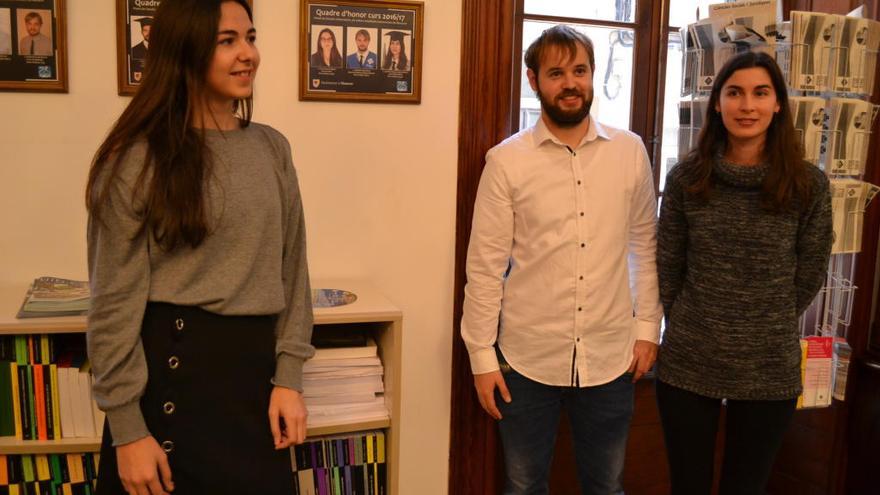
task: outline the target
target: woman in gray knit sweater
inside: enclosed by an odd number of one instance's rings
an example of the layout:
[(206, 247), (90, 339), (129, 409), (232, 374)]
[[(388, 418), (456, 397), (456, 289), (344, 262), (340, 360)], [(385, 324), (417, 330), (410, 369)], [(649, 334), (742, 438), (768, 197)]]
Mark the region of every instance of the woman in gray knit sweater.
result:
[(713, 481), (714, 448), (722, 399), (727, 399), (725, 448), (720, 484), (722, 494), (763, 494), (773, 461), (801, 391), (798, 319), (824, 282), (832, 239), (829, 181), (821, 171), (805, 161), (792, 122), (784, 80), (775, 61), (764, 53), (743, 53), (731, 59), (717, 74), (710, 97), (706, 119), (696, 148), (667, 175), (659, 222), (657, 263), (661, 297), (668, 323), (658, 358), (657, 398), (668, 452), (673, 494), (710, 494)]
[(86, 196), (89, 211), (88, 256), (92, 294), (87, 337), (97, 403), (106, 414), (97, 491), (98, 495), (135, 494), (290, 494), (295, 491), (288, 446), (305, 440), (306, 411), (301, 392), (303, 362), (314, 352), (310, 344), (312, 317), (302, 204), (288, 141), (271, 127), (251, 122), (253, 82), (260, 60), (250, 8), (246, 0), (176, 0), (162, 2), (152, 24), (151, 43), (142, 85), (97, 152), (90, 173)]

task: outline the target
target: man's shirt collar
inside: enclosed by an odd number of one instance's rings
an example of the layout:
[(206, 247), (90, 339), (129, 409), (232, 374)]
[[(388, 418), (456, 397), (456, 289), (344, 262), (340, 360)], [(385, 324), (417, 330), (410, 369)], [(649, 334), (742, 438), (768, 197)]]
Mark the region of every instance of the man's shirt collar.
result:
[[(534, 128), (534, 144), (536, 148), (549, 141), (561, 146), (566, 146), (550, 130), (545, 123), (542, 115), (538, 120)], [(577, 148), (579, 148), (590, 142), (594, 141), (598, 138), (602, 138), (606, 141), (610, 139), (606, 130), (598, 121), (591, 116), (587, 117), (590, 121), (587, 133), (582, 139)]]

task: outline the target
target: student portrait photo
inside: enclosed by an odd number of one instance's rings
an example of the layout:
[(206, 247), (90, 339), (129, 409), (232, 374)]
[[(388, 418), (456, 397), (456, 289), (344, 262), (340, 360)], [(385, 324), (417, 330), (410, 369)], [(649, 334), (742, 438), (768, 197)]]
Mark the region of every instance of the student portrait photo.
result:
[(41, 9), (37, 10), (23, 9), (18, 9), (17, 15), (18, 19), (18, 32), (20, 36), (18, 50), (18, 54), (25, 56), (31, 55), (36, 56), (52, 56), (54, 52), (52, 40), (52, 14), (50, 10)]
[(130, 80), (134, 82), (139, 82), (142, 76), (149, 48), (150, 35), (153, 18), (148, 16), (132, 17), (130, 22), (131, 34), (131, 43), (133, 44), (130, 48)]
[(406, 71), (411, 70), (411, 62), (408, 54), (412, 51), (408, 49), (411, 42), (411, 33), (397, 30), (383, 31), (384, 53), (382, 63), (382, 68), (388, 70)]
[(340, 45), (342, 28), (338, 26), (326, 26), (314, 25), (312, 28), (312, 52), (310, 58), (310, 66), (313, 68), (340, 68), (344, 65), (340, 49)]
[(354, 28), (347, 28), (347, 45), (349, 53), (346, 59), (346, 68), (373, 69), (378, 68), (378, 57), (375, 51), (376, 41), (376, 29)]
[(12, 52), (12, 48), (10, 20), (10, 9), (6, 8), (0, 8), (0, 55), (10, 55)]

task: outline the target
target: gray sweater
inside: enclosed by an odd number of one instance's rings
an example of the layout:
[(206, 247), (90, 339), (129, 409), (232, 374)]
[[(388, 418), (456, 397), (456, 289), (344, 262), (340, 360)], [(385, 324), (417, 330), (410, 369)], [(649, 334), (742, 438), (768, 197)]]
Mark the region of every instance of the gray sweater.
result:
[(794, 201), (792, 210), (775, 213), (765, 211), (760, 207), (761, 185), (769, 166), (743, 167), (718, 160), (713, 170), (714, 182), (710, 200), (705, 203), (684, 190), (689, 183), (687, 165), (676, 166), (667, 176), (659, 221), (657, 261), (661, 298), (668, 320), (658, 359), (658, 377), (666, 383), (707, 397), (749, 400), (781, 400), (797, 397), (801, 391), (798, 317), (808, 306), (824, 282), (832, 240), (832, 221), (828, 180), (818, 168), (809, 166), (813, 189), (811, 200), (804, 205)]
[(275, 385), (301, 390), (303, 362), (315, 352), (310, 344), (312, 325), (311, 296), (307, 266), (303, 209), (289, 144), (284, 136), (268, 126), (253, 124), (246, 128), (224, 132), (207, 130), (206, 142), (214, 158), (214, 173), (207, 183), (206, 195), (210, 234), (198, 248), (182, 247), (169, 253), (160, 249), (150, 234), (135, 235), (141, 222), (144, 198), (131, 188), (144, 164), (146, 141), (138, 142), (127, 151), (101, 221), (89, 217), (87, 239), (92, 300), (87, 333), (88, 352), (94, 375), (94, 394), (100, 408), (106, 412), (115, 446), (150, 435), (138, 405), (146, 385), (147, 370), (140, 334), (145, 307), (148, 301), (194, 306), (222, 315), (255, 315), (278, 314)]

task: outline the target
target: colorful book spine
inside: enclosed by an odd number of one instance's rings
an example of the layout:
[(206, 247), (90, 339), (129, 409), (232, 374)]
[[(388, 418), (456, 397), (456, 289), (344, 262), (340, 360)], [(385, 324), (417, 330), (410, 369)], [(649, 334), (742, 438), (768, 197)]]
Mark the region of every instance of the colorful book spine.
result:
[(37, 440), (48, 440), (48, 436), (46, 420), (46, 409), (43, 378), (43, 368), (41, 364), (31, 364), (33, 376), (34, 415), (35, 415), (37, 430)]
[(300, 495), (377, 495), (386, 493), (387, 475), (384, 431), (376, 431), (339, 436), (311, 439), (304, 444), (293, 447), (292, 458), (293, 469), (296, 473), (296, 493)]
[(51, 414), (53, 435), (53, 439), (62, 439), (61, 428), (60, 411), (61, 405), (58, 386), (58, 372), (56, 364), (49, 364), (50, 382), (50, 392), (49, 396), (51, 397)]
[[(60, 454), (36, 455), (0, 455), (0, 493), (19, 493), (24, 495), (37, 494), (58, 494), (69, 493), (73, 495), (94, 493), (97, 479), (97, 468), (100, 456), (90, 453), (66, 455)], [(71, 478), (66, 473), (78, 470), (84, 476)]]

